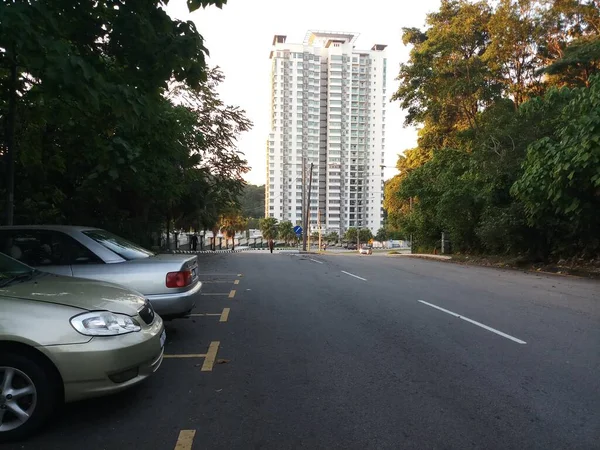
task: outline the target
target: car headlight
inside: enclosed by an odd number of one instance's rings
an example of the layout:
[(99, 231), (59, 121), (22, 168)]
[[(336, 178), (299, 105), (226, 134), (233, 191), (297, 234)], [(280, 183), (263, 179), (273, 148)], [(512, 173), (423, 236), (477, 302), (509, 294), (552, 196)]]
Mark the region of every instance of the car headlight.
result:
[(140, 331), (141, 327), (136, 320), (126, 315), (104, 311), (99, 311), (95, 312), (90, 312), (78, 315), (70, 319), (71, 325), (81, 334), (89, 336), (109, 336), (120, 335)]

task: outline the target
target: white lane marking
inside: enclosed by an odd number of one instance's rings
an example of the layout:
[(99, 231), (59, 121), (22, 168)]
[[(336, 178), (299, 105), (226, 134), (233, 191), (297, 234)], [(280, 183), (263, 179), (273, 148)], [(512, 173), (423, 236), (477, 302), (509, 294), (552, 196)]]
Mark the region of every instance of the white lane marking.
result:
[(321, 261), (316, 260), (311, 258), (308, 259), (310, 260), (317, 263), (322, 264), (324, 263)]
[(488, 326), (471, 319), (448, 310), (424, 301), (422, 299), (417, 301), (421, 303), (451, 315), (485, 329), (520, 344), (526, 344), (526, 342), (517, 338), (507, 334)]
[(358, 279), (365, 281), (367, 281), (366, 279), (361, 277), (345, 271), (340, 271), (343, 273)]

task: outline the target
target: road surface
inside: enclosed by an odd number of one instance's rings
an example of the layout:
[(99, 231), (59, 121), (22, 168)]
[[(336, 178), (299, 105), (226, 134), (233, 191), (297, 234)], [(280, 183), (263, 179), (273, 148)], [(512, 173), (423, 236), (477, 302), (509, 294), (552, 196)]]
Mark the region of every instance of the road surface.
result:
[(311, 255), (247, 252), (238, 254), (200, 255), (205, 291), (192, 319), (175, 321), (169, 325), (166, 352), (170, 355), (156, 375), (138, 388), (116, 396), (67, 406), (42, 434), (24, 443), (5, 445), (6, 450), (145, 449), (533, 449), (600, 449), (600, 283), (587, 280), (463, 266), (419, 259), (348, 255)]

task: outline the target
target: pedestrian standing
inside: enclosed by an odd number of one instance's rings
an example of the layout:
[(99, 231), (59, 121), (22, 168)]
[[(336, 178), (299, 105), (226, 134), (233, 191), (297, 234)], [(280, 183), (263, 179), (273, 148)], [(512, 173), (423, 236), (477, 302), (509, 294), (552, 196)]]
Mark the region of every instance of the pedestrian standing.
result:
[(198, 238), (196, 234), (193, 234), (191, 238), (191, 241), (192, 249), (194, 252), (197, 251)]
[(274, 247), (274, 241), (273, 239), (269, 239), (268, 245), (270, 250), (270, 253), (273, 253)]

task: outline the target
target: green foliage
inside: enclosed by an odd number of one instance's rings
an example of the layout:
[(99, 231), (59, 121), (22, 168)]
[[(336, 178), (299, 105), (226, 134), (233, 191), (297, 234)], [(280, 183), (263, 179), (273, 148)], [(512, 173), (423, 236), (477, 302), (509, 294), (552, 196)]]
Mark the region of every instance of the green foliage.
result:
[(529, 144), (526, 158), (523, 164), (524, 174), (513, 186), (513, 194), (523, 202), (530, 224), (541, 228), (549, 223), (568, 240), (568, 246), (575, 246), (592, 254), (600, 249), (600, 238), (597, 233), (600, 227), (600, 137), (600, 74), (592, 78), (590, 88), (574, 88), (570, 90), (571, 101), (562, 108), (559, 127), (552, 134)]
[(344, 240), (347, 242), (356, 242), (357, 240), (357, 229), (354, 227), (349, 227), (346, 231), (344, 235)]
[(373, 235), (369, 228), (361, 228), (359, 232), (360, 242), (364, 243), (370, 241), (372, 238), (373, 240)]
[(283, 221), (278, 224), (278, 234), (279, 238), (284, 240), (287, 245), (290, 242), (295, 241), (296, 237), (294, 230), (294, 226), (291, 221)]
[(269, 240), (273, 239), (277, 239), (279, 231), (278, 226), (278, 220), (275, 218), (268, 217), (270, 218), (265, 218), (260, 220), (260, 228), (263, 238)]
[(258, 186), (254, 185), (245, 185), (242, 196), (240, 200), (243, 215), (247, 217), (258, 218), (264, 217), (265, 209), (265, 185)]
[(339, 242), (339, 235), (336, 231), (328, 233), (324, 236), (325, 241), (329, 243), (335, 243)]
[[(2, 126), (1, 137), (6, 142), (11, 131), (15, 134), (16, 221), (22, 223), (64, 223), (102, 226), (146, 244), (164, 228), (214, 229), (223, 210), (235, 205), (244, 185), (242, 176), (248, 169), (246, 161), (236, 147), (237, 136), (252, 126), (242, 110), (222, 103), (216, 90), (224, 77), (217, 68), (206, 70), (204, 41), (192, 23), (171, 19), (163, 9), (164, 1), (122, 2), (115, 8), (112, 1), (78, 2), (63, 0), (28, 2), (24, 0), (0, 4), (0, 47), (7, 51), (0, 53), (0, 112), (3, 121), (8, 118), (7, 100), (11, 91), (9, 69), (16, 68), (18, 79), (14, 130)], [(2, 174), (10, 165), (6, 154), (0, 162)], [(215, 2), (203, 1), (202, 7)]]
[(394, 97), (408, 111), (406, 123), (421, 126), (417, 148), (406, 151), (398, 160), (399, 174), (386, 183), (384, 208), (388, 211), (385, 226), (377, 236), (413, 236), (417, 246), (429, 249), (439, 246), (442, 231), (449, 233), (454, 249), (468, 252), (527, 253), (536, 258), (547, 258), (553, 255), (598, 254), (600, 171), (598, 109), (600, 111), (597, 44), (600, 32), (600, 18), (595, 0), (548, 2), (531, 0), (490, 2), (484, 1), (443, 0), (439, 11), (427, 16), (427, 30), (404, 29), (403, 42), (412, 47), (409, 61), (400, 67), (400, 87)]
[(356, 227), (351, 227), (346, 230), (346, 232), (344, 236), (344, 240), (348, 242), (357, 242), (357, 233), (362, 244), (374, 238), (371, 232), (368, 228), (362, 228), (358, 231)]
[(381, 242), (385, 241), (389, 239), (389, 234), (385, 227), (379, 229), (374, 238), (376, 240), (380, 242)]
[(580, 86), (589, 86), (591, 76), (600, 70), (600, 37), (596, 36), (586, 38), (581, 38), (573, 42), (570, 46), (566, 48), (562, 57), (540, 71), (546, 73), (555, 77), (555, 82), (565, 84), (572, 84), (574, 80), (578, 82)]
[(232, 238), (232, 248), (236, 247), (235, 246), (235, 234), (245, 230), (247, 225), (247, 220), (242, 216), (237, 208), (231, 208), (225, 211), (224, 211), (220, 218), (219, 227), (220, 225), (220, 230), (225, 236), (227, 241)]

